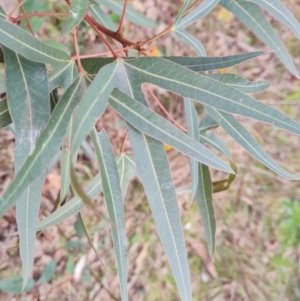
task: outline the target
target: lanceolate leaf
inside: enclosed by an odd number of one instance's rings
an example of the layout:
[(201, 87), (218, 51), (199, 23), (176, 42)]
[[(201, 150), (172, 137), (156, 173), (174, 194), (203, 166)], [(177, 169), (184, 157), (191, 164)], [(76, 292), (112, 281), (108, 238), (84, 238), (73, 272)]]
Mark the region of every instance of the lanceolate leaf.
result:
[(182, 18), (182, 17), (184, 14), (188, 9), (192, 3), (192, 0), (185, 0), (184, 3), (176, 17), (174, 23), (173, 22), (173, 27), (177, 27), (176, 26), (180, 21)]
[[(86, 206), (79, 196), (75, 196), (63, 206), (59, 208), (49, 216), (39, 222), (37, 227), (37, 231), (43, 230), (59, 223), (67, 219), (82, 210)], [(136, 176), (136, 167), (134, 161), (133, 163), (131, 155), (126, 154), (122, 154), (116, 158), (116, 163), (118, 167), (118, 170), (122, 192), (122, 196), (124, 200), (130, 178)], [(92, 200), (102, 192), (102, 184), (100, 174), (98, 174), (85, 186), (84, 190), (87, 195)]]
[(199, 207), (202, 220), (204, 228), (208, 246), (210, 256), (213, 256), (215, 245), (215, 229), (216, 231), (215, 221), (214, 210), (212, 202), (212, 185), (209, 170), (207, 166), (203, 164), (199, 164), (199, 182), (198, 187), (195, 198)]
[(182, 300), (187, 301), (192, 301), (191, 292), (189, 267), (188, 265), (185, 246), (183, 233), (181, 225), (176, 193), (173, 183), (167, 158), (165, 152), (161, 143), (145, 135), (141, 138), (140, 133), (130, 125), (129, 130), (129, 135), (133, 150), (135, 161), (137, 165), (138, 172), (144, 187), (151, 208), (158, 232), (164, 247), (174, 275), (180, 295)]
[(109, 217), (112, 223), (112, 233), (115, 251), (116, 252), (118, 272), (121, 290), (122, 301), (128, 300), (127, 279), (127, 266), (126, 245), (127, 241), (126, 236), (125, 218), (119, 177), (113, 151), (107, 134), (104, 129), (98, 134), (94, 129), (91, 133), (91, 135), (96, 152), (100, 168), (101, 175), (104, 194), (109, 214)]
[(271, 14), (278, 20), (280, 21), (290, 28), (290, 29), (295, 35), (299, 40), (300, 38), (300, 25), (296, 18), (295, 17), (286, 7), (281, 1), (277, 0), (249, 0), (259, 5), (265, 9)]
[(261, 92), (266, 89), (270, 86), (270, 82), (266, 81), (251, 82), (246, 79), (235, 74), (232, 74), (227, 73), (223, 74), (215, 74), (205, 75), (213, 79), (221, 82), (228, 85), (237, 90), (243, 93), (256, 93)]
[[(259, 56), (263, 54), (263, 52), (250, 52), (250, 53), (221, 57), (187, 57), (179, 56), (161, 57), (166, 60), (171, 61), (193, 71), (197, 72), (201, 72), (218, 69), (227, 68), (241, 63)], [(115, 60), (112, 58), (88, 58), (81, 60), (82, 65), (87, 73), (92, 74), (97, 74), (101, 67), (113, 62)], [(153, 63), (153, 58), (149, 57), (142, 57), (144, 58), (139, 58), (139, 60), (149, 64)], [(129, 58), (130, 61), (133, 58)], [(127, 60), (125, 57), (125, 61)]]
[[(36, 142), (47, 123), (50, 116), (50, 109), (48, 81), (45, 65), (28, 60), (12, 51), (4, 47), (5, 59), (5, 71), (7, 83), (7, 91), (8, 103), (16, 134), (16, 142), (14, 158), (15, 168), (16, 172), (18, 172), (28, 156), (32, 153), (36, 145)], [(41, 198), (41, 193), (44, 180), (44, 173), (39, 178), (26, 187), (23, 193), (19, 194), (16, 201), (16, 213), (17, 223), (20, 235), (20, 252), (23, 268), (23, 287), (27, 283), (33, 264), (35, 235)]]
[(299, 74), (294, 64), (290, 55), (278, 36), (261, 11), (258, 5), (249, 2), (244, 0), (221, 0), (220, 3), (223, 7), (230, 11), (246, 25), (250, 30), (254, 32), (257, 37), (263, 41), (278, 57), (283, 63), (289, 71), (297, 77), (299, 77)]
[(73, 154), (76, 154), (82, 142), (93, 127), (96, 121), (101, 115), (104, 111), (107, 105), (108, 98), (112, 90), (116, 86), (115, 79), (115, 74), (117, 67), (117, 62), (115, 62), (110, 64), (103, 67), (99, 72), (86, 92), (79, 106), (76, 114), (74, 120), (74, 127), (72, 133), (72, 145), (71, 149)]
[[(188, 135), (192, 138), (197, 141), (200, 141), (200, 138), (198, 128), (198, 122), (197, 113), (193, 102), (191, 99), (185, 98), (184, 101), (184, 105), (186, 116), (188, 131)], [(193, 201), (197, 189), (198, 183), (198, 171), (199, 163), (194, 159), (190, 158), (190, 165), (192, 184), (191, 200), (190, 203)]]
[(123, 199), (125, 198), (130, 180), (131, 180), (131, 178), (137, 175), (136, 165), (134, 161), (133, 156), (130, 154), (122, 153), (117, 160), (117, 166), (119, 175), (120, 183), (122, 194)]
[(71, 2), (71, 6), (69, 12), (69, 16), (63, 28), (63, 33), (64, 35), (68, 33), (82, 21), (85, 15), (89, 4), (89, 0), (72, 0)]
[(1, 18), (0, 19), (0, 43), (8, 48), (33, 61), (51, 64), (55, 66), (67, 63), (70, 59), (68, 55), (64, 52), (48, 45), (35, 38), (29, 33), (17, 26)]
[[(57, 210), (47, 217), (38, 223), (37, 230), (38, 231), (46, 229), (63, 221), (82, 210), (86, 206), (79, 196), (75, 196), (63, 206), (58, 208)], [(89, 198), (93, 199), (103, 191), (102, 186), (100, 174), (98, 174), (85, 186), (84, 190)]]
[(92, 13), (92, 14), (97, 21), (109, 29), (115, 31), (117, 30), (115, 23), (112, 20), (109, 15), (108, 15), (97, 5), (91, 5), (89, 9)]
[(175, 25), (174, 28), (181, 27), (179, 28), (184, 28), (190, 25), (204, 17), (207, 14), (221, 1), (219, 0), (205, 0), (196, 8), (194, 9), (188, 14), (178, 22), (179, 23)]
[(291, 174), (283, 169), (269, 157), (267, 153), (263, 150), (259, 144), (250, 134), (234, 117), (229, 114), (222, 112), (208, 106), (205, 106), (206, 109), (211, 116), (223, 127), (226, 132), (230, 135), (242, 146), (256, 159), (263, 164), (281, 176), (290, 179), (295, 180), (299, 180), (299, 177)]
[[(182, 300), (191, 300), (191, 294), (189, 268), (186, 256), (183, 235), (179, 217), (175, 190), (170, 173), (169, 163), (162, 143), (136, 130), (129, 124), (130, 139), (134, 154), (135, 160), (140, 177), (145, 188), (147, 197), (150, 204), (159, 235), (161, 239), (171, 266), (180, 295)], [(134, 80), (128, 77), (123, 65), (120, 63), (118, 73), (118, 88), (135, 98), (146, 107), (147, 104), (140, 85), (133, 86)], [(160, 211), (162, 207), (167, 209), (171, 205), (170, 210)], [(146, 162), (143, 158), (143, 152), (146, 152)], [(169, 222), (172, 214), (172, 223)], [(173, 239), (170, 245), (170, 237)], [(155, 177), (153, 182), (152, 174)], [(148, 169), (152, 173), (148, 174)]]
[(64, 64), (61, 66), (56, 67), (49, 75), (49, 79), (50, 91), (52, 91), (56, 88), (58, 87), (62, 87), (63, 89), (67, 89), (69, 86), (78, 75), (76, 64), (75, 65), (74, 61), (71, 61), (66, 64)]
[(210, 145), (212, 147), (222, 153), (229, 158), (231, 158), (231, 155), (225, 144), (223, 140), (219, 139), (214, 133), (200, 133), (200, 141), (201, 143)]
[(278, 111), (261, 103), (242, 93), (222, 83), (205, 76), (195, 73), (169, 61), (159, 58), (155, 58), (147, 62), (137, 59), (124, 60), (123, 63), (128, 74), (138, 83), (149, 82), (171, 91), (180, 95), (186, 97), (196, 100), (220, 110), (238, 114), (275, 125), (276, 126), (296, 134), (300, 134), (300, 124), (291, 119)]
[(46, 170), (47, 166), (58, 151), (65, 135), (68, 126), (69, 120), (76, 106), (82, 98), (82, 92), (83, 80), (79, 77), (67, 90), (62, 97), (56, 107), (52, 115), (48, 124), (38, 140), (35, 149), (27, 159), (6, 191), (0, 200), (0, 216), (2, 216), (9, 208), (13, 206), (16, 201), (16, 199), (33, 181), (41, 176)]
[(199, 132), (203, 131), (204, 132), (211, 129), (217, 128), (219, 125), (210, 115), (206, 114), (207, 115), (204, 115), (200, 122), (199, 127)]
[(3, 128), (12, 123), (11, 117), (9, 111), (6, 98), (5, 100), (0, 101), (0, 129)]
[[(126, 20), (128, 20), (140, 26), (154, 28), (158, 26), (152, 21), (146, 18), (144, 14), (142, 14), (134, 9), (130, 3), (128, 3), (127, 6), (125, 16)], [(118, 1), (100, 0), (96, 0), (100, 5), (104, 5), (105, 6), (111, 10), (116, 14), (120, 16), (122, 15), (122, 14), (124, 3), (123, 1)]]
[[(174, 32), (178, 38), (192, 47), (196, 52), (199, 56), (206, 56), (206, 51), (203, 45), (198, 39), (181, 28), (178, 28), (174, 29)], [(168, 58), (166, 57), (165, 57), (166, 59)]]
[(125, 119), (133, 126), (140, 131), (175, 148), (181, 152), (200, 162), (202, 162), (215, 168), (221, 170), (228, 172), (233, 171), (226, 164), (197, 141), (196, 141), (189, 137), (165, 119), (154, 113), (146, 107), (118, 90), (114, 90), (109, 99), (110, 105)]

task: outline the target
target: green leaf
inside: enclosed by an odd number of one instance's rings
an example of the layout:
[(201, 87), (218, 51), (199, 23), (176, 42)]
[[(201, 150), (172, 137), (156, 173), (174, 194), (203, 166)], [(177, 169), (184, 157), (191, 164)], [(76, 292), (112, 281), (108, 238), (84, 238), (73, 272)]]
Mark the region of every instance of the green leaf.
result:
[[(206, 56), (206, 51), (202, 43), (195, 37), (187, 32), (183, 29), (179, 27), (173, 30), (176, 36), (184, 42), (186, 43), (194, 49), (199, 56)], [(166, 56), (165, 59), (168, 59)]]
[(72, 132), (72, 145), (71, 149), (73, 154), (77, 154), (77, 152), (82, 142), (93, 127), (97, 119), (101, 116), (105, 109), (107, 105), (108, 98), (112, 90), (116, 86), (115, 79), (115, 75), (117, 67), (117, 62), (115, 62), (110, 64), (103, 67), (99, 72), (87, 90), (82, 100), (79, 105), (77, 112), (74, 119), (74, 126)]
[(263, 150), (259, 144), (250, 134), (234, 117), (229, 114), (222, 112), (208, 106), (205, 106), (206, 109), (211, 116), (223, 127), (226, 132), (230, 135), (242, 146), (256, 159), (263, 164), (275, 172), (279, 175), (285, 178), (293, 180), (298, 180), (300, 178), (288, 172), (283, 169), (269, 157), (269, 155)]
[[(14, 52), (4, 47), (5, 61), (5, 70), (7, 85), (7, 97), (10, 114), (14, 124), (16, 141), (14, 157), (15, 171), (18, 172), (28, 157), (34, 150), (36, 146), (36, 142), (47, 123), (50, 116), (50, 109), (48, 79), (45, 65), (28, 60)], [(25, 188), (24, 192), (18, 195), (16, 201), (16, 215), (17, 223), (20, 235), (20, 253), (22, 261), (24, 286), (29, 278), (33, 264), (35, 236), (42, 191), (45, 175), (41, 174), (42, 175)]]
[(195, 8), (188, 14), (177, 23), (179, 24), (174, 24), (174, 29), (179, 28), (184, 28), (194, 23), (202, 18), (210, 12), (220, 1), (221, 0), (204, 0), (199, 6)]
[(281, 1), (277, 0), (250, 0), (250, 1), (259, 5), (268, 11), (268, 13), (272, 14), (275, 18), (285, 24), (295, 35), (299, 40), (300, 38), (300, 25), (293, 13), (291, 13)]
[[(198, 72), (202, 72), (217, 69), (227, 68), (241, 63), (259, 56), (263, 54), (263, 52), (250, 52), (250, 53), (221, 57), (187, 57), (179, 56), (161, 57), (166, 60), (171, 61), (193, 71)], [(97, 74), (100, 69), (104, 66), (114, 61), (114, 58), (89, 58), (81, 60), (81, 62), (83, 67), (87, 73), (92, 74)], [(151, 57), (144, 57), (138, 59), (146, 63), (151, 64), (155, 58)], [(129, 61), (133, 58), (128, 58)], [(126, 57), (124, 60), (127, 61)]]
[(125, 217), (119, 178), (117, 167), (114, 157), (113, 150), (111, 146), (109, 138), (104, 129), (99, 134), (94, 129), (91, 133), (92, 139), (96, 152), (100, 168), (104, 195), (109, 214), (109, 217), (112, 223), (112, 233), (117, 262), (118, 272), (121, 290), (122, 301), (128, 300), (127, 279), (127, 267), (126, 244), (127, 243), (126, 234)]
[(112, 20), (109, 16), (109, 15), (104, 12), (97, 4), (93, 4), (95, 5), (91, 5), (89, 9), (92, 13), (92, 14), (96, 21), (97, 21), (109, 29), (113, 31), (115, 31), (117, 30), (116, 26)]
[(49, 74), (49, 79), (50, 91), (52, 91), (56, 88), (61, 86), (64, 90), (67, 89), (74, 79), (78, 77), (78, 73), (77, 70), (76, 65), (74, 61), (70, 61), (70, 62), (57, 67)]
[(0, 95), (6, 92), (6, 83), (5, 74), (1, 69), (0, 71)]
[(177, 202), (177, 198), (170, 171), (168, 160), (162, 144), (155, 140), (142, 134), (129, 125), (129, 135), (139, 175), (143, 184), (153, 215), (156, 224), (157, 230), (163, 244), (173, 272), (181, 299), (187, 301), (192, 301), (191, 292), (190, 275), (185, 246), (184, 237), (180, 220), (180, 216)]
[(223, 140), (219, 139), (214, 133), (200, 133), (200, 142), (204, 144), (208, 144), (209, 145), (220, 152), (226, 156), (231, 159), (231, 155), (225, 144)]
[(71, 6), (69, 12), (69, 16), (66, 22), (63, 26), (63, 30), (62, 31), (63, 35), (66, 35), (68, 33), (80, 23), (83, 19), (84, 18), (88, 8), (89, 2), (89, 0), (72, 0), (71, 2)]
[(5, 20), (0, 18), (0, 38), (1, 44), (30, 60), (43, 63), (47, 63), (56, 66), (68, 63), (70, 60), (69, 56), (64, 52), (57, 49), (49, 46), (39, 40), (35, 38), (29, 33), (15, 25)]
[(181, 152), (198, 161), (202, 162), (215, 168), (221, 170), (228, 172), (232, 171), (226, 164), (197, 141), (194, 140), (185, 134), (164, 118), (154, 113), (145, 106), (118, 90), (114, 90), (109, 99), (109, 104), (126, 120), (133, 126), (140, 131), (175, 148)]
[(2, 216), (7, 210), (13, 206), (16, 201), (16, 199), (33, 181), (41, 176), (46, 170), (48, 165), (58, 152), (68, 127), (69, 120), (74, 110), (82, 97), (83, 80), (79, 77), (74, 82), (66, 91), (60, 100), (55, 109), (46, 128), (42, 133), (38, 141), (34, 150), (25, 162), (8, 188), (0, 199), (0, 216)]
[(183, 5), (177, 15), (174, 22), (173, 23), (173, 28), (179, 23), (182, 18), (182, 17), (184, 14), (188, 9), (191, 5), (192, 4), (192, 0), (185, 0)]
[(66, 135), (65, 135), (61, 148), (61, 177), (60, 198), (60, 203), (62, 203), (68, 193), (71, 181), (70, 176), (70, 170), (72, 162), (72, 154), (70, 148), (70, 142), (72, 133), (73, 121), (74, 117), (71, 117), (69, 123)]
[(209, 251), (210, 256), (213, 256), (214, 252), (215, 244), (215, 233), (216, 229), (215, 220), (214, 210), (212, 202), (212, 186), (209, 169), (205, 164), (199, 164), (199, 182), (197, 191), (195, 196), (200, 212), (202, 220)]
[(120, 181), (120, 185), (122, 193), (123, 200), (125, 199), (129, 184), (131, 178), (137, 175), (136, 165), (134, 161), (133, 156), (130, 154), (122, 153), (119, 157), (117, 161), (117, 165), (119, 176)]
[(296, 134), (300, 134), (300, 124), (274, 109), (265, 105), (242, 93), (222, 83), (205, 76), (198, 74), (171, 62), (161, 58), (149, 58), (148, 62), (138, 58), (136, 59), (124, 60), (123, 63), (128, 74), (135, 80), (136, 84), (145, 82), (149, 82), (153, 84), (171, 91), (180, 95), (186, 97), (196, 100), (220, 110), (241, 115), (272, 124), (278, 127)]
[(47, 283), (54, 277), (56, 269), (57, 263), (55, 259), (52, 259), (44, 268), (44, 269), (40, 278), (40, 282), (43, 283)]
[[(197, 112), (194, 105), (193, 101), (185, 97), (184, 102), (184, 107), (186, 115), (187, 124), (188, 130), (188, 135), (193, 139), (200, 142), (200, 138), (198, 128), (198, 123)], [(199, 164), (197, 160), (190, 158), (190, 165), (192, 184), (192, 188), (190, 204), (191, 204), (195, 196), (197, 189), (199, 179), (198, 178), (198, 170)]]
[[(37, 230), (38, 231), (44, 230), (65, 220), (74, 215), (80, 211), (86, 206), (79, 196), (75, 196), (63, 206), (58, 208), (57, 210), (47, 217), (38, 223)], [(85, 186), (84, 190), (89, 198), (92, 199), (99, 195), (102, 191), (102, 185), (101, 181), (100, 174), (98, 174)]]
[(293, 62), (291, 57), (286, 48), (274, 30), (260, 10), (259, 6), (255, 4), (248, 1), (242, 0), (221, 0), (219, 4), (231, 12), (252, 31), (261, 40), (273, 51), (286, 67), (288, 70), (298, 78), (299, 74)]
[[(37, 227), (37, 231), (43, 230), (59, 223), (63, 221), (82, 210), (86, 206), (78, 196), (75, 196), (63, 206), (59, 208), (49, 216), (44, 219), (39, 223)], [(132, 157), (127, 154), (122, 154), (116, 158), (116, 162), (118, 169), (123, 200), (125, 197), (130, 178), (136, 175), (136, 170), (135, 163), (132, 162)], [(99, 195), (103, 190), (101, 181), (100, 174), (98, 174), (85, 186), (84, 190), (89, 198), (92, 199)]]
[(20, 294), (26, 292), (30, 292), (34, 287), (35, 283), (33, 279), (29, 279), (25, 287), (23, 289), (23, 279), (22, 277), (17, 275), (14, 275), (9, 278), (10, 279), (2, 280), (0, 282), (0, 291), (3, 291), (7, 293), (14, 294)]
[(204, 115), (200, 122), (199, 127), (199, 132), (203, 131), (204, 132), (211, 129), (217, 128), (220, 125), (209, 115)]
[(5, 100), (0, 101), (0, 129), (3, 128), (12, 123), (11, 117), (9, 111), (6, 98)]
[(232, 87), (233, 88), (243, 93), (256, 93), (261, 92), (266, 89), (270, 86), (270, 82), (266, 81), (251, 82), (244, 78), (235, 74), (226, 73), (224, 74), (215, 74), (205, 75), (213, 79), (221, 82)]
[[(126, 8), (125, 19), (143, 27), (155, 28), (157, 27), (156, 23), (146, 18), (145, 15), (135, 10), (130, 3), (128, 3)], [(96, 2), (107, 7), (108, 8), (116, 14), (120, 16), (121, 16), (123, 11), (124, 1), (118, 1), (100, 0), (96, 0)]]

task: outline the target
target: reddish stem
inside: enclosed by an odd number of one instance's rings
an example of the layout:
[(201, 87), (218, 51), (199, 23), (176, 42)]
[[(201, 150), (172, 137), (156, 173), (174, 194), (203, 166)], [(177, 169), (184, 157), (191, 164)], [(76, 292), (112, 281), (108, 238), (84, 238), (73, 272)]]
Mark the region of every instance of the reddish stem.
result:
[(20, 2), (20, 0), (18, 0), (19, 3), (23, 14), (26, 16), (25, 18), (27, 26), (33, 36), (35, 36), (34, 33), (33, 29), (26, 15), (26, 12), (23, 6), (23, 4), (25, 1)]
[(122, 28), (125, 16), (127, 5), (127, 0), (125, 0), (125, 1), (121, 17), (119, 26), (117, 31), (116, 32), (117, 35), (121, 35)]
[(78, 64), (78, 69), (79, 73), (83, 73), (84, 71), (84, 70), (82, 66), (79, 53), (79, 49), (77, 39), (76, 30), (74, 27), (73, 31), (74, 39), (74, 44), (76, 55), (77, 60)]
[(124, 139), (123, 143), (120, 149), (120, 152), (123, 153), (124, 153), (125, 144), (128, 138), (128, 131), (127, 129), (126, 135)]
[(69, 16), (69, 14), (68, 13), (64, 13), (48, 12), (35, 12), (37, 13), (32, 13), (24, 15), (19, 16), (15, 18), (12, 18), (13, 22), (16, 23), (21, 20), (25, 18), (37, 17), (54, 16), (58, 17), (61, 16)]
[(145, 86), (147, 90), (150, 94), (152, 97), (156, 102), (161, 109), (166, 115), (176, 126), (182, 130), (182, 131), (187, 132), (187, 130), (176, 121), (169, 113), (164, 107), (158, 99), (154, 94), (150, 88), (149, 88), (147, 84), (145, 84)]

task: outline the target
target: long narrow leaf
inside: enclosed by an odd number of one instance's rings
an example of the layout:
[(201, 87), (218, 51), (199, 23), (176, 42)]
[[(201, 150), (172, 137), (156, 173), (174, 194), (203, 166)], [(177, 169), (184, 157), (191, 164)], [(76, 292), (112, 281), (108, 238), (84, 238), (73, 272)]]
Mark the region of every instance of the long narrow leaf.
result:
[(0, 129), (3, 128), (12, 123), (11, 117), (9, 111), (8, 105), (7, 104), (7, 100), (5, 99), (1, 101), (0, 102)]
[(127, 279), (127, 274), (126, 237), (125, 217), (119, 178), (117, 167), (114, 157), (113, 151), (107, 133), (103, 129), (97, 136), (97, 132), (93, 129), (91, 135), (96, 152), (100, 168), (101, 175), (104, 194), (109, 214), (109, 217), (112, 222), (112, 233), (117, 262), (118, 272), (121, 290), (122, 301), (128, 300)]
[(48, 45), (35, 38), (29, 33), (17, 26), (1, 18), (0, 19), (0, 43), (10, 49), (31, 60), (38, 62), (47, 63), (51, 64), (55, 66), (67, 63), (70, 59), (68, 55), (64, 52)]
[(258, 5), (244, 0), (221, 0), (219, 4), (231, 12), (254, 33), (260, 39), (273, 51), (286, 67), (289, 71), (297, 77), (299, 77), (299, 73), (294, 64), (291, 57), (283, 43), (265, 17), (261, 11)]
[(227, 73), (223, 74), (219, 73), (220, 74), (215, 74), (205, 75), (213, 79), (221, 82), (228, 85), (237, 90), (243, 93), (256, 93), (261, 92), (266, 89), (270, 86), (270, 82), (266, 81), (251, 82), (244, 78), (235, 74), (231, 74)]
[(222, 83), (205, 76), (198, 74), (171, 62), (160, 58), (155, 58), (155, 60), (145, 62), (145, 61), (137, 59), (124, 60), (123, 63), (125, 66), (127, 73), (141, 83), (145, 82), (149, 82), (171, 91), (185, 97), (193, 99), (226, 112), (238, 114), (258, 120), (269, 123), (278, 127), (296, 134), (300, 134), (300, 124), (271, 107), (267, 106), (236, 90)]
[(125, 119), (133, 126), (140, 131), (175, 148), (181, 152), (198, 161), (198, 162), (202, 162), (217, 169), (229, 172), (233, 171), (221, 160), (202, 145), (185, 134), (165, 119), (154, 113), (146, 107), (118, 90), (114, 90), (109, 99), (110, 105)]
[(38, 140), (35, 149), (27, 159), (6, 191), (0, 200), (0, 216), (2, 216), (7, 210), (13, 206), (16, 201), (16, 199), (33, 181), (41, 176), (46, 170), (48, 165), (55, 156), (59, 149), (67, 129), (69, 120), (76, 106), (82, 98), (82, 86), (83, 80), (79, 77), (66, 91), (57, 105), (48, 124)]
[(168, 258), (177, 284), (178, 290), (182, 300), (187, 301), (192, 301), (191, 292), (189, 267), (187, 260), (184, 238), (181, 224), (175, 189), (173, 183), (167, 158), (165, 152), (161, 143), (145, 135), (140, 136), (142, 134), (131, 126), (129, 128), (129, 135), (133, 150), (135, 161), (137, 165), (138, 172), (144, 187), (151, 208), (158, 232), (166, 252)]
[(215, 221), (214, 210), (212, 202), (212, 185), (209, 170), (207, 166), (203, 164), (199, 164), (199, 182), (197, 191), (195, 196), (200, 212), (204, 228), (208, 246), (210, 256), (213, 256), (215, 245), (215, 232), (216, 228)]
[[(49, 216), (44, 219), (38, 223), (37, 230), (38, 231), (46, 229), (63, 221), (67, 219), (73, 215), (79, 212), (86, 206), (79, 196), (75, 196), (63, 206), (59, 208)], [(132, 158), (127, 154), (123, 154), (116, 158), (116, 163), (118, 167), (118, 170), (122, 192), (123, 199), (124, 199), (130, 179), (136, 175), (136, 168), (134, 162), (132, 162)], [(97, 196), (103, 191), (102, 187), (102, 183), (101, 178), (99, 173), (85, 186), (84, 190), (87, 195), (90, 199), (94, 199)]]
[(68, 63), (57, 67), (49, 74), (49, 79), (50, 91), (52, 91), (56, 88), (58, 87), (62, 87), (63, 89), (67, 89), (69, 86), (78, 75), (77, 69), (75, 64), (73, 60)]
[(177, 15), (173, 24), (173, 28), (179, 23), (182, 18), (182, 17), (187, 10), (190, 6), (192, 4), (192, 0), (185, 0), (183, 5)]
[[(15, 169), (18, 173), (27, 158), (33, 151), (36, 145), (36, 142), (47, 123), (50, 116), (50, 108), (48, 82), (45, 65), (28, 60), (5, 47), (4, 46), (5, 62), (5, 70), (7, 85), (7, 94), (11, 117), (14, 123), (16, 139), (16, 144), (14, 157)], [(20, 253), (22, 261), (23, 273), (23, 287), (27, 282), (33, 265), (35, 236), (41, 197), (42, 188), (45, 177), (43, 173), (39, 178), (26, 187), (25, 191), (17, 196), (16, 205), (16, 213), (17, 223), (20, 235)], [(16, 82), (18, 87), (16, 90)]]
[(89, 0), (72, 0), (71, 2), (71, 6), (69, 12), (69, 16), (66, 22), (63, 26), (63, 35), (67, 34), (69, 32), (79, 24), (83, 19), (86, 13), (89, 4)]
[(230, 135), (242, 146), (256, 159), (263, 164), (281, 176), (293, 180), (298, 180), (300, 178), (288, 172), (283, 169), (269, 157), (269, 155), (263, 150), (259, 144), (250, 134), (234, 117), (229, 114), (222, 112), (208, 106), (205, 106), (206, 109), (211, 116), (223, 127), (226, 132)]
[[(130, 21), (138, 25), (145, 27), (155, 28), (157, 27), (156, 23), (146, 18), (144, 14), (141, 13), (134, 9), (130, 3), (128, 3), (126, 9), (125, 18)], [(96, 0), (96, 2), (100, 4), (105, 6), (111, 10), (116, 14), (120, 16), (122, 15), (124, 3), (121, 2), (123, 1), (118, 1), (100, 0)]]
[(184, 28), (192, 24), (201, 19), (206, 15), (215, 7), (216, 7), (220, 0), (204, 0), (199, 6), (195, 8), (188, 14), (177, 23), (179, 24), (175, 24), (174, 28), (175, 28), (179, 27)]
[[(200, 141), (200, 135), (199, 137), (197, 114), (193, 101), (190, 99), (185, 98), (184, 101), (184, 107), (186, 115), (188, 131), (188, 135), (192, 138), (197, 141)], [(196, 193), (199, 179), (198, 178), (198, 171), (199, 163), (194, 159), (190, 158), (190, 165), (192, 184), (191, 200), (190, 203), (192, 203)]]
[[(206, 51), (203, 45), (197, 38), (190, 34), (182, 28), (177, 28), (173, 30), (176, 36), (184, 42), (191, 46), (196, 52), (199, 56), (206, 56)], [(167, 60), (167, 57), (166, 58)]]
[[(259, 56), (263, 54), (263, 52), (250, 52), (250, 53), (221, 57), (187, 57), (179, 56), (161, 57), (167, 60), (171, 61), (195, 72), (201, 72), (218, 69), (227, 68), (241, 63)], [(104, 66), (114, 61), (114, 58), (89, 58), (81, 60), (82, 65), (87, 73), (92, 74), (92, 75), (97, 74), (100, 69)], [(141, 61), (152, 63), (153, 58), (149, 57), (138, 58)], [(131, 60), (131, 58), (128, 59)]]
[(265, 9), (271, 14), (278, 20), (285, 24), (295, 35), (299, 40), (300, 38), (300, 25), (299, 23), (292, 12), (290, 12), (282, 2), (278, 0), (250, 0), (250, 1), (259, 5)]
[(71, 149), (73, 154), (76, 154), (82, 142), (86, 136), (91, 130), (97, 118), (99, 118), (104, 111), (107, 105), (108, 98), (112, 90), (116, 86), (115, 79), (115, 74), (117, 67), (117, 62), (115, 62), (110, 64), (103, 67), (99, 72), (86, 92), (82, 100), (79, 105), (77, 112), (74, 119), (74, 127), (72, 131), (72, 145)]

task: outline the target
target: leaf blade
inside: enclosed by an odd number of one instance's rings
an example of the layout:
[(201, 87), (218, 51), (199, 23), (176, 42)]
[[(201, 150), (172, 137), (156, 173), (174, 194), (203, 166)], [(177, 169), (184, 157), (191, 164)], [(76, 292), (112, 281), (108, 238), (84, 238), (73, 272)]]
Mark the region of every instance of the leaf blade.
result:
[(82, 85), (82, 81), (79, 76), (68, 89), (63, 96), (57, 105), (51, 117), (49, 122), (39, 139), (33, 152), (27, 159), (10, 185), (3, 195), (0, 200), (0, 216), (2, 216), (15, 202), (16, 197), (25, 190), (27, 186), (41, 175), (47, 168), (48, 163), (49, 163), (59, 149), (64, 136), (67, 129), (68, 121), (74, 110), (81, 98)]
[(118, 272), (121, 290), (122, 301), (128, 300), (127, 279), (127, 274), (126, 237), (125, 217), (122, 199), (122, 195), (117, 167), (114, 157), (112, 148), (107, 133), (103, 129), (98, 135), (96, 130), (92, 130), (91, 135), (96, 152), (99, 164), (104, 194), (109, 214), (109, 217), (112, 222), (112, 233), (117, 261)]
[(208, 112), (224, 129), (231, 136), (250, 153), (253, 157), (266, 166), (281, 176), (288, 179), (294, 180), (298, 180), (300, 178), (286, 171), (282, 168), (270, 158), (268, 154), (264, 151), (258, 143), (250, 134), (234, 117), (229, 114), (222, 112), (208, 106), (204, 106)]
[(231, 172), (231, 169), (227, 165), (198, 142), (190, 138), (168, 121), (149, 110), (149, 109), (120, 91), (114, 90), (109, 99), (109, 104), (125, 119), (136, 128), (146, 134), (175, 148), (185, 154), (199, 161), (212, 166), (217, 169), (219, 169), (227, 172)]
[[(48, 82), (45, 65), (28, 60), (3, 46), (5, 57), (5, 71), (7, 83), (7, 91), (8, 103), (16, 134), (16, 142), (14, 158), (15, 170), (18, 172), (28, 156), (33, 152), (38, 138), (41, 132), (45, 127), (50, 116), (50, 108)], [(33, 264), (35, 235), (41, 198), (42, 188), (45, 176), (41, 175), (39, 178), (26, 187), (25, 191), (17, 196), (16, 205), (16, 215), (17, 223), (20, 235), (20, 254), (22, 262), (23, 278), (23, 287), (27, 284)], [(18, 83), (18, 89), (16, 89), (16, 83)]]
[(175, 189), (171, 177), (169, 164), (162, 144), (159, 142), (139, 132), (129, 125), (129, 135), (133, 150), (135, 161), (137, 165), (138, 172), (144, 187), (151, 208), (158, 232), (170, 263), (175, 280), (182, 300), (188, 301), (192, 300), (191, 295), (190, 276), (186, 253), (183, 233), (181, 225)]
[(30, 60), (43, 63), (47, 63), (51, 64), (55, 66), (66, 63), (71, 60), (68, 55), (64, 52), (48, 45), (40, 41), (32, 36), (27, 32), (5, 20), (0, 17), (0, 38), (1, 44), (23, 56)]
[(240, 92), (222, 83), (205, 76), (196, 73), (186, 69), (178, 65), (157, 57), (146, 62), (139, 59), (124, 60), (123, 63), (126, 67), (127, 71), (133, 78), (137, 78), (140, 83), (149, 82), (178, 94), (184, 97), (188, 97), (213, 107), (220, 110), (253, 118), (257, 120), (271, 124), (295, 134), (300, 134), (300, 124), (271, 107), (267, 106)]

